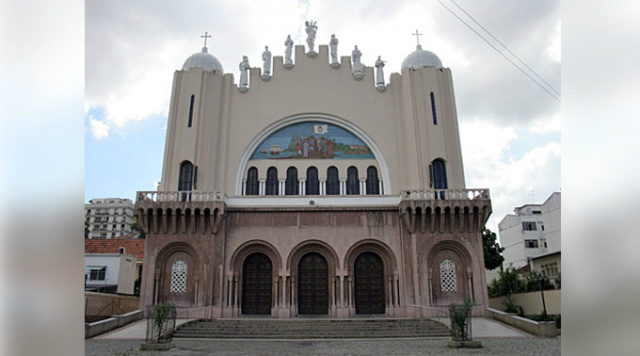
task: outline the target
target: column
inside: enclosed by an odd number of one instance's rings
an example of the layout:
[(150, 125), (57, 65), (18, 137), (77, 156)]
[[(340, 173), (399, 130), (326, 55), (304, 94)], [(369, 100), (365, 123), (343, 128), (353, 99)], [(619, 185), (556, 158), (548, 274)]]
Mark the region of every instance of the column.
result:
[(366, 178), (361, 178), (359, 179), (360, 187), (360, 195), (366, 195)]
[(299, 181), (299, 195), (303, 196), (306, 195), (306, 179), (304, 178), (300, 178)]
[(284, 196), (285, 194), (285, 186), (286, 178), (284, 179), (278, 179), (279, 187), (279, 195)]
[(381, 178), (379, 181), (379, 193), (380, 195), (384, 195), (383, 188), (383, 184)]
[(394, 275), (393, 276), (393, 293), (394, 307), (399, 307), (399, 279), (397, 274), (396, 274)]
[(413, 272), (414, 295), (414, 301), (413, 301), (416, 306), (421, 304), (420, 292), (419, 277), (417, 271), (419, 270), (418, 266), (417, 249), (416, 233), (411, 233), (410, 237), (411, 239), (411, 243), (412, 265), (414, 273)]
[(296, 290), (295, 277), (293, 276), (290, 277), (291, 281), (291, 302), (291, 306), (296, 308), (297, 311), (297, 295)]
[(243, 178), (242, 187), (242, 194), (241, 194), (242, 196), (246, 195), (246, 181), (248, 180), (244, 179)]
[(471, 268), (467, 267), (467, 279), (469, 294), (469, 296), (471, 300), (475, 300), (473, 292), (472, 277), (472, 275)]
[(279, 276), (274, 280), (273, 285), (272, 293), (273, 297), (272, 300), (273, 300), (272, 305), (272, 307), (279, 307), (280, 303), (279, 302), (280, 298), (279, 293), (279, 286), (280, 278)]
[(155, 277), (155, 281), (154, 290), (155, 290), (153, 303), (154, 305), (158, 303), (159, 286), (160, 274), (156, 274)]
[(345, 306), (344, 301), (344, 290), (345, 276), (339, 276), (340, 295), (339, 304), (340, 307), (344, 307)]
[(429, 306), (433, 306), (434, 305), (433, 294), (433, 273), (431, 268), (429, 268), (428, 271), (428, 278), (429, 298)]
[(198, 305), (197, 300), (198, 300), (199, 288), (199, 276), (196, 276), (195, 279), (195, 290), (194, 305), (196, 306)]
[(227, 307), (231, 306), (232, 300), (233, 278), (232, 276), (228, 276), (227, 287), (227, 298), (226, 303)]
[(393, 307), (393, 277), (394, 276), (391, 275), (387, 276), (387, 284), (388, 288), (387, 299), (387, 307), (389, 308)]
[(340, 179), (340, 195), (346, 195), (346, 179)]
[(238, 276), (234, 276), (233, 278), (234, 292), (234, 306), (238, 307), (239, 302), (239, 298), (238, 294), (239, 290), (239, 278)]
[(319, 194), (322, 195), (326, 195), (326, 180), (319, 180)]
[(259, 178), (259, 194), (260, 196), (264, 196), (265, 195), (266, 179), (261, 178), (260, 180)]
[(347, 292), (348, 296), (347, 298), (349, 307), (353, 306), (352, 294), (352, 278), (353, 277), (349, 276), (347, 278)]
[(335, 299), (335, 293), (336, 277), (334, 276), (335, 277), (330, 277), (329, 300), (330, 309), (334, 309), (335, 307), (336, 302)]

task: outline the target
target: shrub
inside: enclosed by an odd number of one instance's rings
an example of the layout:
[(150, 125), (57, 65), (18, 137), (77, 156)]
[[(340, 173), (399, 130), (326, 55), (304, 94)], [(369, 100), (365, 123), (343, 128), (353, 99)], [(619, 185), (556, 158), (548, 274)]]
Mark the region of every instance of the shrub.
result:
[(471, 334), (470, 336), (469, 329), (470, 315), (471, 309), (474, 303), (468, 298), (465, 298), (463, 304), (451, 304), (449, 308), (451, 323), (451, 327), (452, 339), (457, 340), (466, 341), (471, 339)]

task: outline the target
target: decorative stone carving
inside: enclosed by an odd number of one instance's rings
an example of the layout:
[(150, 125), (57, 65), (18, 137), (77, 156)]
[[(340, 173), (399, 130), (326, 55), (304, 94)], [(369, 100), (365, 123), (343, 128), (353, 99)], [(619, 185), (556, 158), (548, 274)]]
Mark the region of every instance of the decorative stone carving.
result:
[(316, 21), (305, 21), (306, 30), (307, 36), (307, 42), (309, 49), (308, 55), (311, 57), (315, 57), (316, 56), (316, 52), (314, 50), (314, 45), (317, 31), (318, 27), (316, 25)]
[(173, 293), (186, 293), (187, 271), (187, 266), (186, 262), (182, 260), (177, 260), (179, 261), (174, 262), (171, 269), (171, 273), (170, 292)]
[(271, 74), (270, 76), (271, 62), (272, 56), (270, 51), (268, 50), (268, 46), (265, 46), (265, 50), (262, 55), (263, 63), (263, 70), (262, 79), (266, 81), (270, 80)]
[(287, 70), (293, 67), (293, 64), (291, 56), (292, 54), (292, 50), (294, 43), (290, 36), (288, 34), (287, 38), (284, 43), (286, 48), (285, 51), (285, 55), (284, 66)]
[(338, 61), (337, 50), (338, 40), (335, 36), (335, 34), (331, 34), (330, 47), (330, 54), (331, 62), (330, 64), (332, 68), (338, 68), (340, 67), (340, 63)]
[(248, 89), (248, 72), (250, 68), (250, 65), (247, 56), (243, 56), (243, 60), (239, 63), (240, 74), (239, 87), (239, 91), (243, 93), (247, 91)]
[(385, 84), (383, 69), (384, 66), (386, 61), (382, 61), (380, 56), (378, 56), (378, 58), (375, 63), (376, 71), (376, 86), (379, 91), (384, 91), (386, 87)]
[(362, 65), (361, 60), (362, 53), (361, 52), (356, 45), (353, 51), (352, 52), (352, 63), (353, 61), (352, 69), (353, 75), (356, 80), (361, 80), (363, 76), (363, 69)]

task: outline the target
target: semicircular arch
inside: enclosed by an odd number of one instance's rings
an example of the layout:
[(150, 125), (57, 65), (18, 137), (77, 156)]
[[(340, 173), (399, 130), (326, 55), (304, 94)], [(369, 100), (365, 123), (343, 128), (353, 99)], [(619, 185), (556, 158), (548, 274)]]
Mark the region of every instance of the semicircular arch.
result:
[(292, 275), (297, 274), (298, 264), (303, 256), (309, 253), (316, 252), (323, 256), (327, 261), (330, 275), (334, 275), (340, 269), (340, 262), (337, 254), (333, 248), (328, 244), (319, 240), (308, 240), (303, 242), (302, 242), (293, 248), (287, 259), (287, 267)]
[(357, 126), (345, 119), (332, 115), (321, 113), (302, 113), (283, 118), (262, 129), (249, 143), (245, 148), (241, 156), (236, 175), (235, 186), (235, 195), (242, 195), (243, 176), (252, 154), (264, 140), (277, 131), (287, 126), (303, 122), (314, 121), (336, 125), (348, 131), (361, 140), (367, 145), (373, 154), (378, 164), (383, 182), (383, 190), (382, 194), (390, 194), (390, 173), (382, 152), (373, 139)]
[(345, 256), (344, 265), (350, 275), (354, 275), (354, 270), (355, 260), (363, 253), (368, 252), (372, 252), (379, 256), (383, 260), (386, 275), (394, 274), (398, 270), (397, 261), (395, 255), (388, 245), (381, 241), (370, 239), (362, 240), (352, 245), (348, 250)]
[(262, 240), (251, 240), (244, 243), (237, 248), (235, 250), (231, 257), (229, 267), (231, 270), (231, 274), (239, 274), (247, 257), (254, 253), (262, 253), (271, 259), (274, 274), (280, 270), (282, 266), (282, 259), (276, 248), (271, 244)]

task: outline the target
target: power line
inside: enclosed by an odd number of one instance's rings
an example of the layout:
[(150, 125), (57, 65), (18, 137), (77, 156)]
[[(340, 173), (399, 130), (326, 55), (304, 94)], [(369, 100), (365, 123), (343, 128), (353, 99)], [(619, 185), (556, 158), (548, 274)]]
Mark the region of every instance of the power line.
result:
[(453, 0), (449, 0), (468, 16), (473, 21), (505, 49), (522, 64), (541, 80), (552, 90), (559, 96), (561, 96), (561, 93), (539, 75), (515, 54), (504, 44), (497, 38), (488, 30), (477, 21), (476, 19)]
[(466, 26), (477, 35), (504, 58), (525, 75), (543, 90), (553, 98), (560, 103), (561, 101), (556, 95), (543, 86), (530, 75), (509, 58), (497, 48), (478, 32), (467, 23), (448, 7), (439, 0), (437, 0), (440, 4)]

